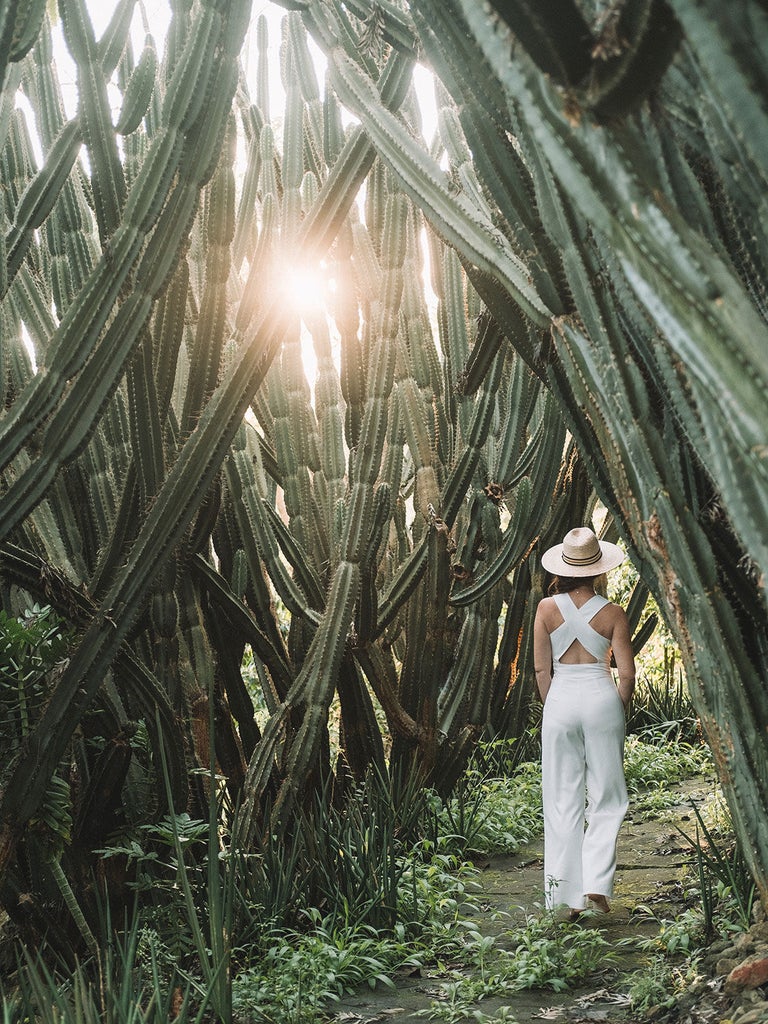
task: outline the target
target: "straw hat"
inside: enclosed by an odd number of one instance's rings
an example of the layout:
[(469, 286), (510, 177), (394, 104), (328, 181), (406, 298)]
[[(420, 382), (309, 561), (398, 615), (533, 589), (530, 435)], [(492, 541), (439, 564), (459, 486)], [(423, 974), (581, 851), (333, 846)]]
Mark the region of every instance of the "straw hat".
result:
[(548, 549), (541, 557), (542, 566), (553, 575), (575, 577), (597, 576), (619, 565), (626, 557), (624, 552), (617, 545), (604, 541), (599, 541), (594, 532), (588, 527), (580, 527), (572, 530), (564, 537), (563, 542)]

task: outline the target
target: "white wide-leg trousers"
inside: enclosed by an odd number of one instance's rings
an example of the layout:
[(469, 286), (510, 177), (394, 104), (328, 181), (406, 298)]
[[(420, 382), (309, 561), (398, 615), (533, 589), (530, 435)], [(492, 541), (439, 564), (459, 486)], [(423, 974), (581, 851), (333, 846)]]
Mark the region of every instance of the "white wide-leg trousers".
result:
[(623, 705), (609, 671), (600, 665), (557, 666), (543, 711), (542, 732), (542, 777), (545, 850), (544, 867), (546, 905), (551, 908), (564, 904), (576, 910), (586, 907), (586, 892), (613, 896), (618, 832), (627, 810), (628, 800), (623, 767), (625, 720)]

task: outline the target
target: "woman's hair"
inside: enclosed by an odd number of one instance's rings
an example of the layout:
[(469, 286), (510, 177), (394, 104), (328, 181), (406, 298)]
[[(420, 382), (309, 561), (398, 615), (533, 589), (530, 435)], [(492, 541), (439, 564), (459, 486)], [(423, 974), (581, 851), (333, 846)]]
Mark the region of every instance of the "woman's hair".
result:
[(548, 589), (549, 594), (560, 594), (569, 592), (586, 583), (594, 585), (599, 576), (592, 576), (572, 577), (555, 575)]

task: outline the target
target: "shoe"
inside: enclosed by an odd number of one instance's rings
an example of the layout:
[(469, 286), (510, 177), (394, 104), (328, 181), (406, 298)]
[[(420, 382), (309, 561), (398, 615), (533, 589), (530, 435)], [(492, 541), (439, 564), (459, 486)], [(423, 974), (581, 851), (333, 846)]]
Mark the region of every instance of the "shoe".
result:
[(600, 914), (606, 914), (610, 912), (610, 906), (606, 897), (601, 894), (587, 894), (587, 910)]
[(574, 922), (578, 920), (584, 912), (583, 910), (574, 908), (570, 908), (565, 915), (565, 920), (568, 922)]

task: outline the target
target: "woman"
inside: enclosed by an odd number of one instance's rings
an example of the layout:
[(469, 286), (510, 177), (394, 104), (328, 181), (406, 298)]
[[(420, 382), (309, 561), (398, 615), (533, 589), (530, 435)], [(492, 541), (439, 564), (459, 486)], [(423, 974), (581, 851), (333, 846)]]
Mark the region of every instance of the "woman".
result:
[[(636, 681), (628, 619), (623, 609), (595, 593), (595, 579), (621, 563), (625, 556), (618, 546), (599, 540), (590, 528), (571, 529), (562, 542), (542, 555), (542, 566), (554, 576), (552, 597), (543, 598), (537, 609), (534, 626), (534, 660), (538, 689), (544, 705), (542, 728), (542, 776), (545, 848), (544, 863), (547, 907), (568, 906), (571, 920), (588, 908), (605, 914), (610, 908), (616, 864), (617, 835), (628, 806), (623, 766), (625, 719)], [(618, 671), (618, 690), (609, 669), (611, 649)]]

